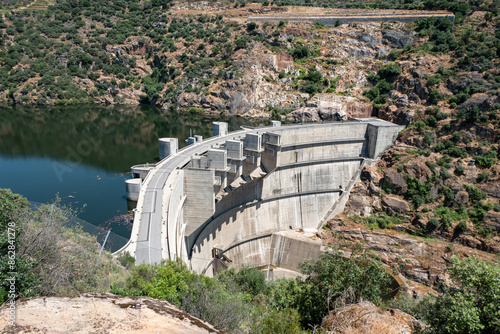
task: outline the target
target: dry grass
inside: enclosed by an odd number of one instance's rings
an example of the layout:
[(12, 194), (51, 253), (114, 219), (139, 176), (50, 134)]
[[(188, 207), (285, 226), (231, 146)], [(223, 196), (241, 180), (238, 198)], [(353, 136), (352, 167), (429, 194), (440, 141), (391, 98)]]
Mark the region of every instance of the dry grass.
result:
[(363, 301), (359, 303), (342, 307), (332, 310), (329, 315), (325, 317), (322, 323), (322, 328), (332, 334), (399, 334), (406, 331), (412, 333), (412, 317), (405, 313), (398, 311), (390, 310), (383, 312), (376, 306), (369, 302)]

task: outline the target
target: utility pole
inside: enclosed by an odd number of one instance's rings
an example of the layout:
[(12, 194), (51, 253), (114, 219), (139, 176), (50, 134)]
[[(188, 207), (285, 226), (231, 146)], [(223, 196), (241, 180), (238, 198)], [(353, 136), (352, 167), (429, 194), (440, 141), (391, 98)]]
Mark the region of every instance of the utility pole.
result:
[(104, 247), (107, 241), (110, 234), (111, 230), (108, 230), (107, 234), (103, 243), (100, 250), (98, 257), (96, 261), (96, 265), (97, 265), (100, 257), (102, 253)]

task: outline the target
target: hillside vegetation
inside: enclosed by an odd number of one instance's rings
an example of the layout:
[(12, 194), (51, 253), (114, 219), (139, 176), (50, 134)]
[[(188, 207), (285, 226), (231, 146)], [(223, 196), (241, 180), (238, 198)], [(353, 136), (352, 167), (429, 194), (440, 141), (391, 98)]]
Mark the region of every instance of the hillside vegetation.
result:
[[(183, 5), (170, 1), (146, 1), (124, 0), (82, 2), (78, 1), (60, 0), (45, 10), (11, 10), (0, 21), (0, 97), (5, 101), (30, 104), (79, 103), (154, 103), (168, 110), (189, 110), (193, 112), (226, 112), (242, 114), (248, 113), (280, 116), (304, 105), (315, 93), (334, 93), (366, 99), (361, 95), (372, 83), (376, 86), (364, 95), (378, 106), (390, 101), (385, 96), (394, 89), (401, 90), (392, 80), (391, 73), (375, 76), (381, 66), (395, 59), (395, 66), (405, 61), (409, 71), (421, 67), (414, 56), (428, 54), (450, 54), (459, 66), (448, 69), (452, 64), (449, 59), (442, 63), (444, 69), (439, 73), (426, 73), (431, 82), (416, 99), (409, 95), (409, 102), (433, 104), (445, 98), (458, 105), (467, 99), (467, 94), (498, 88), (498, 80), (494, 65), (498, 60), (498, 6), (493, 3), (419, 3), (424, 9), (445, 8), (456, 12), (456, 26), (447, 20), (430, 19), (407, 25), (395, 23), (355, 24), (327, 27), (320, 24), (281, 22), (246, 22), (233, 15), (232, 4), (215, 2), (206, 4), (206, 14), (199, 15), (200, 10), (190, 10), (196, 3)], [(438, 82), (478, 68), (483, 75), (486, 85), (464, 92), (460, 89), (450, 90), (455, 97), (445, 96), (436, 89)], [(251, 9), (260, 7), (239, 2), (237, 15), (249, 15)], [(474, 10), (485, 10), (483, 15)]]

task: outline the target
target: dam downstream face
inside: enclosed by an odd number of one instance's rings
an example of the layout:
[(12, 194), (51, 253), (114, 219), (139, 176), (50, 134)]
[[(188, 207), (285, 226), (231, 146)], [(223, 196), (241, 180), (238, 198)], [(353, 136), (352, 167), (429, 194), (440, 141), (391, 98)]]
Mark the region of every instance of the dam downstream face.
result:
[[(208, 264), (203, 259), (214, 253), (214, 249), (221, 250), (226, 262), (231, 260), (233, 265), (243, 265), (260, 266), (267, 264), (294, 271), (298, 270), (298, 265), (310, 256), (319, 253), (320, 244), (298, 241), (290, 234), (279, 233), (287, 231), (317, 231), (328, 217), (342, 210), (351, 188), (358, 179), (362, 169), (367, 164), (373, 164), (380, 155), (393, 144), (401, 128), (388, 122), (368, 120), (357, 122), (352, 122), (271, 128), (262, 133), (263, 142), (261, 157), (261, 166), (252, 166), (265, 172), (229, 192), (217, 202), (214, 214), (196, 236), (193, 242), (191, 264), (193, 270), (211, 275), (225, 266), (218, 259)], [(192, 203), (187, 199), (185, 213)], [(251, 175), (253, 167), (247, 166), (247, 170)]]
[(314, 232), (329, 219), (342, 210), (351, 189), (357, 181), (364, 166), (373, 164), (393, 144), (402, 127), (377, 119), (359, 119), (354, 121), (280, 126), (279, 122), (265, 128), (242, 128), (238, 131), (226, 133), (222, 124), (214, 124), (214, 137), (198, 141), (182, 150), (174, 152), (149, 171), (141, 184), (131, 240), (121, 251), (128, 251), (135, 256), (138, 263), (157, 263), (164, 259), (182, 258), (193, 271), (210, 275), (229, 266), (249, 265), (253, 266), (276, 265), (289, 270), (296, 270), (298, 263), (304, 261), (294, 255), (298, 253), (305, 256), (317, 253), (318, 245), (309, 246), (307, 241), (293, 242), (287, 231)]
[[(45, 203), (52, 202), (58, 193), (63, 205), (70, 205), (77, 210), (83, 210), (78, 217), (96, 226), (103, 226), (119, 236), (117, 243), (111, 250), (116, 250), (128, 241), (130, 236), (131, 224), (128, 212), (131, 208), (125, 197), (125, 180), (130, 177), (130, 165), (146, 162), (155, 162), (158, 156), (157, 139), (162, 136), (176, 136), (181, 141), (189, 136), (191, 131), (208, 137), (211, 133), (211, 122), (217, 119), (197, 116), (189, 116), (182, 117), (176, 114), (165, 114), (160, 109), (148, 106), (114, 106), (106, 107), (91, 105), (43, 107), (0, 106), (0, 188), (8, 188), (34, 202)], [(228, 125), (233, 129), (237, 129), (241, 124), (256, 125), (260, 123), (241, 118), (236, 118)]]

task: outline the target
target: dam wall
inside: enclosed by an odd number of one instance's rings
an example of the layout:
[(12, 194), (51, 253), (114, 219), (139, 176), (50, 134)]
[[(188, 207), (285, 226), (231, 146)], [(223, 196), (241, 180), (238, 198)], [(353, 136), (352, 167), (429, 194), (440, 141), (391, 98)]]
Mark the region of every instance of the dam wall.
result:
[[(330, 218), (342, 210), (350, 192), (365, 165), (374, 163), (394, 142), (402, 127), (377, 119), (357, 119), (353, 121), (280, 126), (277, 122), (270, 127), (260, 128), (243, 127), (238, 131), (228, 133), (224, 124), (220, 122), (214, 124), (215, 136), (192, 144), (180, 150), (174, 150), (158, 164), (146, 167), (151, 169), (145, 176), (136, 172), (140, 185), (137, 207), (134, 211), (134, 224), (130, 240), (118, 253), (127, 251), (136, 258), (136, 263), (158, 263), (165, 259), (182, 258), (194, 272), (212, 275), (225, 268), (246, 265), (275, 267), (281, 274), (296, 271), (298, 264), (308, 257), (318, 253), (318, 241), (313, 239), (315, 232)], [(305, 240), (299, 236), (313, 233)]]
[(272, 253), (273, 233), (281, 231), (309, 231), (317, 229), (327, 213), (332, 212), (332, 204), (344, 205), (339, 201), (342, 195), (357, 178), (365, 160), (378, 158), (386, 149), (392, 145), (400, 129), (387, 122), (362, 121), (328, 124), (321, 126), (308, 126), (291, 128), (277, 127), (262, 133), (262, 146), (260, 155), (262, 175), (233, 189), (216, 203), (214, 213), (195, 233), (196, 237), (190, 236), (187, 244), (192, 270), (211, 275), (210, 264), (201, 259), (210, 257), (214, 249), (220, 250), (235, 265), (248, 265), (259, 266), (273, 263), (279, 256)]

